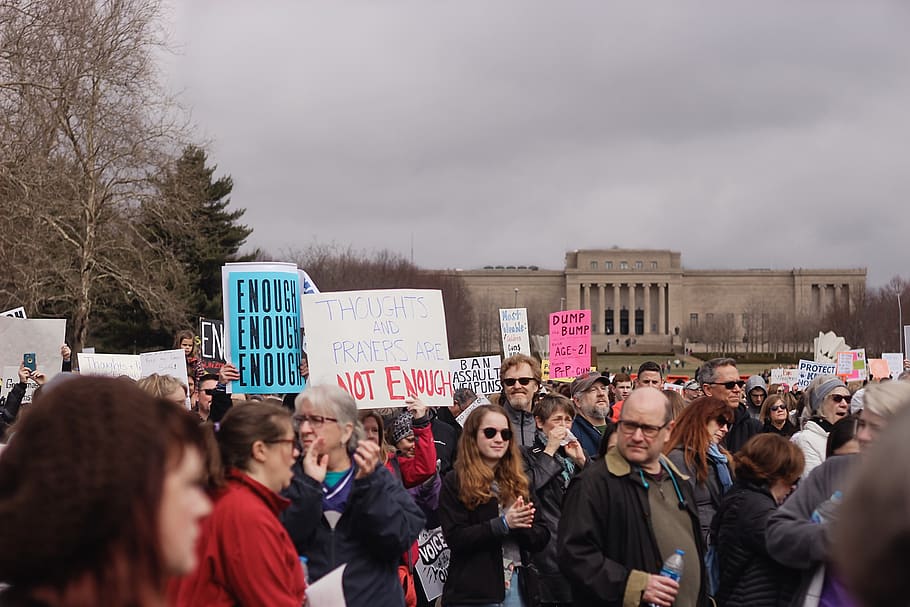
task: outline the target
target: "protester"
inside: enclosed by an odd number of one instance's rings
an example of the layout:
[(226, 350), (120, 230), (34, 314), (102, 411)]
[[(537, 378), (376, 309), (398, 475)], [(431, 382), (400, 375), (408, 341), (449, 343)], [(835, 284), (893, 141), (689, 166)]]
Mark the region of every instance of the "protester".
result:
[(825, 460), (828, 435), (834, 423), (848, 414), (851, 395), (843, 381), (834, 376), (821, 375), (811, 381), (804, 395), (810, 416), (802, 431), (794, 434), (792, 439), (803, 451), (806, 463), (803, 475), (804, 479), (816, 467)]
[[(863, 459), (854, 474), (855, 484), (844, 498), (839, 518), (846, 523), (838, 525), (832, 529), (833, 556), (838, 570), (842, 573), (845, 583), (861, 607), (903, 604), (910, 595), (910, 578), (907, 574), (910, 563), (910, 551), (907, 539), (910, 535), (910, 495), (906, 481), (910, 456), (907, 438), (910, 434), (910, 411), (904, 411), (888, 422), (880, 438), (862, 455)], [(893, 396), (906, 401), (902, 409), (910, 409), (910, 390), (893, 391)]]
[[(692, 489), (676, 466), (660, 454), (669, 436), (670, 417), (667, 399), (658, 389), (640, 388), (632, 392), (623, 409), (617, 432), (617, 446), (609, 450), (604, 460), (587, 466), (568, 487), (558, 530), (558, 556), (561, 570), (572, 586), (574, 606), (589, 607), (653, 604), (663, 607), (705, 607), (708, 603), (703, 565), (704, 547)], [(680, 582), (658, 575), (662, 563), (678, 549), (684, 550), (684, 573)]]
[(187, 410), (151, 396), (127, 380), (76, 376), (67, 381), (50, 382), (18, 423), (16, 437), (5, 449), (0, 461), (0, 581), (11, 586), (0, 598), (1, 605), (15, 607), (103, 605), (113, 607), (157, 607), (164, 605), (167, 576), (187, 574), (198, 565), (195, 546), (201, 520), (212, 508), (202, 488), (204, 439), (202, 430)]
[(535, 512), (512, 424), (504, 409), (498, 406), (476, 408), (467, 418), (459, 445), (459, 457), (453, 470), (445, 477), (440, 498), (439, 515), (443, 533), (451, 552), (449, 566), (442, 597), (442, 605), (449, 607), (471, 604), (497, 604), (527, 607), (535, 605), (538, 597), (528, 591), (535, 586), (529, 553), (542, 549), (549, 540), (549, 533)]
[(369, 605), (373, 607), (399, 607), (404, 605), (404, 596), (396, 571), (400, 557), (417, 538), (424, 523), (423, 515), (403, 487), (380, 462), (380, 447), (374, 442), (363, 440), (364, 430), (357, 417), (357, 406), (352, 397), (338, 386), (310, 384), (296, 399), (296, 420), (304, 452), (303, 459), (294, 465), (294, 477), (285, 494), (292, 502), (281, 518), (300, 555), (307, 557), (310, 580), (317, 581), (338, 566), (346, 564), (343, 579), (345, 601), (350, 605)]
[[(802, 605), (806, 601), (828, 601), (832, 605), (849, 604), (839, 571), (826, 568), (832, 556), (830, 551), (832, 530), (841, 525), (857, 525), (859, 519), (844, 519), (838, 506), (845, 496), (863, 501), (866, 497), (851, 488), (851, 476), (869, 448), (896, 414), (910, 408), (910, 384), (903, 382), (889, 382), (870, 385), (866, 391), (865, 407), (861, 415), (857, 436), (860, 447), (860, 454), (833, 457), (820, 464), (799, 486), (785, 503), (769, 517), (766, 535), (768, 551), (772, 558), (784, 565), (802, 571), (801, 582), (794, 599), (793, 605)], [(889, 467), (888, 479), (894, 479)]]
[(860, 421), (859, 415), (850, 415), (841, 419), (834, 424), (831, 431), (828, 436), (826, 447), (826, 459), (833, 456), (859, 453), (859, 443), (856, 437)]
[(744, 388), (747, 410), (754, 419), (759, 419), (764, 400), (768, 397), (769, 393), (765, 380), (759, 375), (752, 375), (747, 380)]
[(763, 425), (763, 432), (777, 434), (788, 438), (798, 431), (796, 427), (789, 419), (788, 407), (784, 397), (777, 393), (773, 393), (766, 398), (762, 404), (759, 420)]
[[(661, 389), (663, 385), (662, 371), (660, 365), (653, 361), (645, 361), (639, 367), (634, 383), (633, 389), (637, 389), (643, 387), (652, 387), (657, 389)], [(612, 409), (611, 420), (615, 423), (621, 418), (621, 412), (625, 398), (615, 403)]]
[(610, 414), (610, 406), (608, 397), (609, 379), (595, 371), (575, 378), (571, 385), (571, 393), (577, 414), (574, 418), (571, 429), (572, 433), (578, 440), (588, 457), (593, 457), (596, 453), (607, 425)]
[(223, 471), (212, 483), (216, 488), (214, 511), (203, 523), (198, 552), (202, 565), (192, 573), (174, 582), (169, 589), (169, 601), (176, 607), (254, 605), (299, 607), (305, 599), (306, 582), (293, 544), (278, 517), (290, 502), (278, 494), (290, 484), (294, 460), (298, 454), (291, 416), (276, 398), (273, 403), (252, 402), (229, 411), (214, 431)]
[(538, 430), (533, 448), (521, 449), (527, 475), (529, 479), (531, 491), (536, 497), (537, 515), (550, 534), (551, 540), (542, 551), (531, 556), (539, 574), (540, 600), (542, 606), (571, 605), (571, 589), (565, 577), (560, 573), (557, 557), (557, 529), (561, 513), (564, 496), (570, 481), (586, 464), (587, 458), (579, 440), (570, 440), (568, 429), (574, 414), (572, 403), (562, 395), (552, 394), (540, 397), (533, 411)]
[(750, 439), (734, 457), (735, 483), (720, 505), (711, 529), (716, 542), (719, 567), (719, 588), (714, 597), (719, 607), (785, 607), (789, 605), (799, 578), (799, 573), (780, 564), (769, 555), (765, 543), (765, 529), (768, 517), (786, 499), (800, 478), (805, 461), (801, 450), (782, 436), (771, 434), (760, 434)]
[(187, 370), (187, 375), (194, 377), (198, 385), (199, 381), (206, 372), (201, 357), (198, 356), (195, 333), (190, 329), (178, 331), (174, 338), (173, 349), (181, 349), (184, 351)]
[(688, 404), (680, 393), (674, 390), (668, 389), (664, 390), (661, 390), (668, 400), (672, 419), (676, 420)]
[(522, 354), (516, 354), (507, 358), (502, 362), (500, 370), (500, 379), (502, 386), (499, 403), (509, 417), (514, 427), (518, 446), (529, 446), (533, 444), (536, 431), (536, 426), (531, 413), (533, 406), (536, 401), (541, 383), (541, 372), (540, 365), (536, 359)]
[(11, 387), (4, 401), (0, 401), (0, 442), (4, 441), (6, 435), (18, 418), (28, 386), (28, 381), (32, 380), (41, 385), (45, 383), (46, 377), (44, 373), (39, 370), (32, 371), (24, 365), (21, 360), (17, 372), (19, 381)]
[(724, 443), (726, 448), (730, 453), (734, 453), (752, 437), (762, 431), (762, 425), (757, 419), (753, 419), (742, 400), (744, 383), (740, 378), (735, 359), (729, 358), (715, 358), (707, 361), (698, 369), (698, 379), (705, 396), (714, 396), (725, 401), (734, 414), (734, 421), (727, 434)]
[(153, 373), (137, 381), (137, 386), (154, 397), (164, 399), (184, 408), (187, 408), (187, 404), (188, 388), (178, 379), (169, 375), (161, 375)]
[(687, 404), (704, 395), (700, 385), (698, 381), (693, 379), (685, 383), (683, 387), (683, 397)]
[(708, 546), (712, 545), (708, 538), (712, 519), (724, 496), (732, 485), (732, 477), (729, 465), (731, 455), (720, 446), (735, 416), (725, 402), (715, 397), (706, 396), (695, 400), (685, 409), (675, 422), (663, 450), (665, 454), (688, 479), (693, 491), (703, 538)]
[(633, 389), (632, 380), (629, 374), (622, 372), (614, 375), (611, 382), (611, 391), (610, 389), (611, 404), (624, 401), (629, 395)]

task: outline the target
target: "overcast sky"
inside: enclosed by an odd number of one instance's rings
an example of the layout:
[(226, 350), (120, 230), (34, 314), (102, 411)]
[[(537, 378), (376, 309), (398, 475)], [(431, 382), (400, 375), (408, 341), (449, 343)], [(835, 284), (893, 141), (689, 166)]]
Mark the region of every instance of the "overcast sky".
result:
[(180, 0), (171, 16), (178, 55), (166, 69), (220, 173), (234, 177), (233, 204), (247, 208), (245, 220), (254, 230), (250, 243), (274, 252), (318, 242), (409, 253), (413, 236), (415, 262), (430, 268), (520, 264), (562, 269), (567, 249), (622, 247), (677, 249), (686, 268), (868, 267), (870, 286), (880, 285), (897, 273), (910, 278), (906, 262), (910, 209), (910, 3), (871, 0), (842, 2), (554, 2), (510, 1), (328, 2), (221, 0)]

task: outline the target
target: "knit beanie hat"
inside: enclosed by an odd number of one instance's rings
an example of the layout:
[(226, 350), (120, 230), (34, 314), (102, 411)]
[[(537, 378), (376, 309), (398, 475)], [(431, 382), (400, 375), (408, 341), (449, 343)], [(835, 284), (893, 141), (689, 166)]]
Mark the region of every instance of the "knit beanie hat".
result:
[(389, 430), (389, 437), (392, 445), (396, 445), (400, 441), (413, 433), (412, 426), (413, 417), (410, 412), (404, 412), (397, 416), (390, 425)]

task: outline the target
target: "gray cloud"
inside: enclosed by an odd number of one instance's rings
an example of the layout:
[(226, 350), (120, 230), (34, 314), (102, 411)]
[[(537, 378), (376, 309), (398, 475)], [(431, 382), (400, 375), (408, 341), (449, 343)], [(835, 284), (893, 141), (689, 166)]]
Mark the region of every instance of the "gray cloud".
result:
[(589, 2), (542, 3), (536, 2), (262, 2), (198, 0), (175, 7), (175, 38), (183, 54), (166, 66), (174, 87), (180, 88), (202, 136), (212, 139), (211, 158), (235, 178), (234, 200), (255, 230), (251, 243), (275, 251), (317, 240), (407, 252), (413, 234), (416, 262), (428, 267), (465, 267), (517, 263), (559, 268), (566, 249), (619, 246), (680, 249), (687, 267), (868, 267), (872, 285), (903, 271), (902, 244), (910, 226), (910, 215), (903, 210), (910, 193), (904, 165), (910, 133), (910, 45), (906, 41), (910, 15), (900, 2), (675, 2), (662, 5)]

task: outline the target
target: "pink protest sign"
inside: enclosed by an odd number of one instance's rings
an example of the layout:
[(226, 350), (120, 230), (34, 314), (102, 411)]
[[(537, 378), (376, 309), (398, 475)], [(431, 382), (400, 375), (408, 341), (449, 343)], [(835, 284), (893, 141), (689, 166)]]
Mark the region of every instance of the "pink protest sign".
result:
[(571, 310), (552, 313), (549, 318), (550, 352), (550, 375), (552, 379), (572, 377), (583, 374), (588, 373), (591, 367), (591, 310)]

